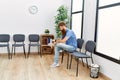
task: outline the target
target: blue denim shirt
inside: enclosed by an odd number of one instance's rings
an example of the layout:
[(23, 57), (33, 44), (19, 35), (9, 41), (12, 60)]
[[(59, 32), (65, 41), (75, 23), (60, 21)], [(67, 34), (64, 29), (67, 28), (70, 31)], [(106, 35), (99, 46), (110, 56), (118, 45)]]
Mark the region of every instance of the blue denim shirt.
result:
[(77, 47), (77, 42), (75, 33), (71, 30), (69, 28), (68, 30), (67, 28), (65, 37), (68, 37), (68, 41), (67, 39), (66, 44), (72, 46), (76, 49)]

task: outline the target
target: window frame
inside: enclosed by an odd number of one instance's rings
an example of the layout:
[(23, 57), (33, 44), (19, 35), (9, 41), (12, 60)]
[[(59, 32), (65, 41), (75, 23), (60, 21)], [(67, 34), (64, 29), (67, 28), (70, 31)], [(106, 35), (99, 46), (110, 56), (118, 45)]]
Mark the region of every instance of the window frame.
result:
[[(96, 16), (95, 29), (95, 33), (94, 40), (97, 44), (97, 38), (98, 30), (97, 32), (98, 27), (98, 23), (99, 15), (99, 10), (113, 7), (118, 6), (120, 6), (120, 3), (119, 2), (117, 3), (110, 4), (102, 6), (99, 6), (99, 0), (97, 0), (96, 11)], [(106, 55), (103, 53), (102, 53), (95, 51), (95, 54), (100, 56), (111, 61), (116, 62), (114, 63), (120, 64), (120, 58), (119, 60), (112, 57), (108, 55)]]
[(80, 32), (81, 35), (80, 38), (84, 37), (83, 36), (83, 27), (84, 15), (84, 0), (82, 0), (82, 10), (78, 11), (72, 12), (73, 8), (73, 0), (71, 0), (71, 13), (70, 17), (71, 15), (70, 24), (70, 29), (72, 29), (72, 16), (75, 14), (82, 13), (81, 26), (80, 25), (81, 30), (81, 34)]

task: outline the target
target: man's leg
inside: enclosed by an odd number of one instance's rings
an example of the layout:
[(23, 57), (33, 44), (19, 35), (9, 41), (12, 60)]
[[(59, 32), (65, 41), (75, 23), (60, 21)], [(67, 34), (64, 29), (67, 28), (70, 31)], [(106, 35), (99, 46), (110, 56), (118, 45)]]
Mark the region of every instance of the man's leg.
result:
[(59, 57), (60, 52), (59, 51), (63, 49), (59, 47), (58, 47), (56, 43), (55, 49), (54, 62), (54, 63), (58, 63)]
[(58, 60), (59, 58), (59, 51), (63, 49), (59, 48), (61, 47), (55, 46), (55, 52), (54, 59), (54, 63), (49, 67), (55, 67), (59, 66)]
[(63, 43), (57, 43), (55, 47), (55, 54), (54, 59), (54, 63), (58, 63), (59, 57), (59, 51), (61, 50), (65, 50), (71, 52), (75, 50), (76, 49), (72, 46), (67, 45)]
[(65, 50), (71, 52), (75, 50), (75, 48), (73, 46), (67, 45), (64, 43), (57, 43), (55, 47), (55, 51), (54, 62), (51, 66), (51, 67), (55, 67), (59, 66), (58, 60), (59, 62), (59, 51), (61, 50)]
[(75, 49), (73, 46), (67, 45), (64, 43), (57, 43), (56, 46), (64, 50), (71, 52), (73, 52)]

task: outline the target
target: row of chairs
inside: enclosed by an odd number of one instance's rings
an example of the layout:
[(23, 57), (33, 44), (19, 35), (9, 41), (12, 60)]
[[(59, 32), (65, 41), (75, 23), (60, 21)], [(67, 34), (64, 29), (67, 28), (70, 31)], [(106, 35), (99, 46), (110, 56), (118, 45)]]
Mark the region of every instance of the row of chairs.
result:
[[(64, 53), (67, 53), (68, 57), (67, 57), (67, 70), (68, 68), (71, 69), (71, 64), (72, 64), (72, 58), (75, 57), (76, 61), (77, 61), (76, 76), (78, 76), (78, 65), (79, 65), (79, 61), (81, 61), (79, 60), (81, 58), (84, 67), (84, 62), (83, 62), (83, 59), (86, 59), (86, 63), (88, 68), (88, 60), (87, 59), (90, 58), (93, 64), (94, 63), (92, 55), (94, 52), (96, 47), (96, 45), (95, 42), (90, 40), (86, 42), (86, 44), (85, 44), (85, 52), (80, 51), (82, 50), (83, 44), (84, 43), (84, 40), (83, 39), (77, 39), (77, 47), (79, 49), (79, 51), (69, 52), (68, 51), (62, 51), (62, 59), (61, 59), (61, 63), (63, 63)], [(69, 61), (69, 56), (71, 55), (71, 58), (70, 61)], [(70, 62), (70, 63), (69, 62)]]
[(12, 59), (12, 54), (14, 50), (14, 56), (15, 54), (16, 47), (23, 47), (23, 52), (24, 50), (25, 59), (27, 57), (28, 59), (30, 52), (31, 46), (37, 46), (38, 48), (38, 53), (41, 57), (40, 48), (40, 43), (39, 42), (40, 38), (38, 34), (30, 34), (28, 38), (29, 42), (28, 46), (29, 45), (28, 51), (28, 55), (26, 55), (25, 50), (25, 44), (24, 43), (25, 39), (25, 35), (23, 34), (15, 34), (13, 35), (13, 39), (14, 43), (12, 45), (12, 52), (10, 52), (9, 43), (10, 39), (10, 35), (8, 34), (0, 34), (0, 47), (7, 47), (8, 54), (8, 58), (11, 59)]

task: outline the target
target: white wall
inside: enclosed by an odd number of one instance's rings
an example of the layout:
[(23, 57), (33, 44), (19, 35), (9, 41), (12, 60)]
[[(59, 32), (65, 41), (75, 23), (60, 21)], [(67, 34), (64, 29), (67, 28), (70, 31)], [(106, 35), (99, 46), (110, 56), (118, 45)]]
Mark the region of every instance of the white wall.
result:
[[(54, 17), (57, 13), (56, 12), (57, 8), (61, 5), (64, 4), (70, 7), (70, 0), (0, 0), (0, 34), (5, 33), (7, 33), (11, 35), (11, 39), (10, 42), (12, 42), (12, 35), (18, 33), (22, 33), (26, 35), (26, 44), (27, 44), (28, 43), (27, 38), (28, 34), (35, 33), (40, 34), (44, 33), (44, 29), (47, 28), (49, 28), (51, 33), (53, 34), (55, 33), (54, 28)], [(96, 3), (97, 0), (85, 0), (84, 24), (83, 33), (83, 38), (85, 41), (90, 40), (94, 40), (95, 25)], [(113, 80), (120, 80), (119, 73), (120, 75), (120, 65), (117, 64), (108, 60), (93, 54), (95, 63), (99, 64), (101, 67), (101, 72), (108, 76), (109, 77)], [(39, 10), (37, 14), (33, 15), (29, 13), (28, 9), (30, 5), (37, 5)], [(6, 53), (6, 51), (3, 47), (2, 50), (0, 47), (0, 53)], [(18, 52), (22, 51), (23, 50), (18, 50)], [(28, 47), (26, 46), (26, 52)]]
[[(83, 38), (85, 41), (90, 40), (94, 40), (95, 25), (95, 21), (96, 9), (96, 1), (98, 0), (91, 0), (93, 1), (89, 0), (85, 0), (85, 4), (84, 15), (84, 19), (83, 34)], [(93, 55), (94, 60), (96, 64), (99, 64), (101, 68), (100, 69), (101, 72), (112, 79), (113, 80), (120, 80), (120, 75), (119, 77), (120, 71), (120, 65), (111, 61), (108, 60), (99, 56), (95, 55)]]
[[(54, 20), (54, 16), (58, 13), (56, 12), (58, 7), (62, 5), (66, 5), (69, 6), (69, 0), (0, 0), (0, 34), (10, 34), (11, 36), (11, 37), (10, 43), (14, 41), (12, 39), (13, 34), (25, 34), (26, 36), (26, 42), (25, 40), (26, 46), (26, 52), (28, 48), (27, 46), (28, 42), (28, 34), (40, 34), (44, 33), (44, 29), (46, 28), (50, 29), (50, 33), (53, 34), (55, 34)], [(36, 5), (38, 8), (38, 13), (36, 14), (30, 14), (28, 10), (29, 7), (33, 5)], [(0, 47), (0, 53), (4, 53), (8, 52), (6, 50), (2, 48), (2, 50)], [(15, 50), (18, 51), (18, 52), (23, 50)]]

